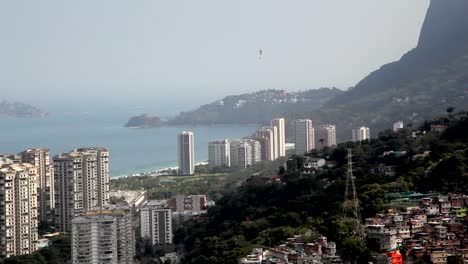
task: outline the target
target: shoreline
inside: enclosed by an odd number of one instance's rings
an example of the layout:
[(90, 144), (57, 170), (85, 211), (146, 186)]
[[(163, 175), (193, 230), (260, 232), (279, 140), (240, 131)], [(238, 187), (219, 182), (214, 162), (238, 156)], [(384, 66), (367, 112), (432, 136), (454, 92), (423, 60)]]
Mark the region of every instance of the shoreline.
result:
[[(116, 176), (111, 175), (109, 179), (115, 179), (133, 177), (151, 176), (154, 177), (169, 175), (173, 175), (172, 172), (173, 170), (177, 170), (179, 166), (170, 166), (172, 167), (167, 167), (160, 169), (145, 171), (123, 175), (114, 175)], [(207, 165), (209, 163), (206, 161), (202, 162), (199, 162), (195, 163), (195, 166), (203, 165)]]

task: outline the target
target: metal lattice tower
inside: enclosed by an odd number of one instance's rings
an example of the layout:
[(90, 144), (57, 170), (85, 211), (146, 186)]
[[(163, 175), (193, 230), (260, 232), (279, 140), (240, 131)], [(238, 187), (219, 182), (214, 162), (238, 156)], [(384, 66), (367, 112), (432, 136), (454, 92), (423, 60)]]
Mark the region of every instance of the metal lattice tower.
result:
[(347, 148), (347, 165), (348, 169), (347, 170), (346, 185), (344, 201), (343, 206), (343, 215), (344, 219), (352, 220), (356, 224), (355, 228), (356, 234), (354, 235), (362, 239), (364, 238), (364, 234), (363, 229), (361, 223), (360, 208), (355, 183), (355, 177), (353, 176), (352, 157), (352, 152), (351, 148)]

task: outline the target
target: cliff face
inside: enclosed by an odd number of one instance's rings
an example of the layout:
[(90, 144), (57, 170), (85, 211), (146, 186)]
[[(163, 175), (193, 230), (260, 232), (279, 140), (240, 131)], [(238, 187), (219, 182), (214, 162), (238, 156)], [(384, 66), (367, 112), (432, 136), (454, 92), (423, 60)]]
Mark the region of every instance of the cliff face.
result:
[[(407, 122), (416, 123), (442, 113), (450, 106), (466, 109), (468, 108), (468, 75), (467, 71), (468, 61), (468, 0), (432, 0), (422, 27), (417, 47), (406, 54), (398, 61), (384, 65), (358, 83), (355, 87), (331, 100), (329, 104), (316, 116), (321, 119), (329, 118), (330, 122), (341, 123), (346, 130), (355, 125), (368, 125), (375, 130), (380, 130), (390, 126), (391, 122), (401, 118)], [(349, 138), (342, 134), (342, 138)]]

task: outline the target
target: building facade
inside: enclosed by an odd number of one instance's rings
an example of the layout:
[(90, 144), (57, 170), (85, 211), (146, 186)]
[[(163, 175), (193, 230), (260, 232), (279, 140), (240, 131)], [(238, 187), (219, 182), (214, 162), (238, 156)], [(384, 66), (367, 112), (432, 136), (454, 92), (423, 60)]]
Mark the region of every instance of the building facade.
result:
[(257, 131), (254, 139), (260, 142), (261, 148), (261, 154), (262, 160), (266, 160), (271, 161), (275, 159), (276, 159), (275, 142), (275, 134), (276, 129), (273, 127), (263, 127)]
[(231, 143), (230, 157), (231, 159), (231, 166), (234, 167), (246, 168), (252, 165), (252, 148), (250, 144), (243, 141), (235, 141)]
[(315, 129), (314, 131), (312, 120), (308, 119), (295, 120), (295, 153), (298, 155), (302, 155), (305, 153), (309, 152), (315, 148)]
[(121, 264), (134, 263), (135, 247), (135, 239), (132, 214), (130, 210), (111, 209), (113, 210), (89, 211), (82, 215), (73, 219), (72, 224), (72, 263), (75, 264), (85, 263), (89, 264), (114, 263)]
[(328, 125), (322, 125), (318, 126), (316, 132), (317, 132), (316, 139), (316, 146), (320, 148), (327, 147), (332, 147), (336, 146), (336, 126), (327, 124)]
[(21, 159), (22, 162), (31, 164), (37, 167), (38, 189), (38, 198), (37, 196), (38, 204), (38, 220), (41, 222), (51, 222), (54, 216), (55, 200), (54, 180), (53, 167), (50, 161), (50, 154), (48, 149), (39, 149), (36, 148), (32, 149), (28, 149), (20, 153)]
[(12, 163), (0, 165), (0, 258), (6, 258), (17, 255), (30, 254), (37, 250), (38, 236), (38, 227), (37, 196), (38, 168), (28, 163), (22, 163), (16, 164)]
[(55, 194), (55, 208), (56, 222), (61, 232), (71, 232), (71, 220), (76, 216), (88, 211), (108, 205), (109, 201), (109, 166), (108, 162), (109, 156), (109, 152), (103, 148), (83, 148), (76, 149), (68, 153), (59, 154), (53, 158), (54, 164)]
[(283, 118), (277, 118), (272, 120), (271, 119), (270, 125), (277, 128), (277, 151), (278, 157), (284, 157), (286, 156), (285, 147), (286, 142), (285, 139), (285, 119)]
[(252, 165), (262, 161), (261, 157), (262, 159), (261, 145), (259, 141), (251, 139), (243, 139), (242, 141), (250, 146), (251, 152), (251, 160), (250, 164)]
[(172, 210), (161, 206), (153, 206), (149, 203), (148, 205), (140, 210), (140, 234), (141, 238), (147, 240), (151, 241), (151, 245), (169, 245), (173, 244), (172, 214)]
[(195, 166), (194, 147), (194, 136), (193, 132), (185, 131), (178, 134), (178, 166), (179, 174), (184, 175), (193, 175)]
[(208, 147), (208, 158), (209, 156), (208, 162), (210, 167), (229, 167), (231, 166), (230, 157), (230, 143), (226, 138), (225, 140), (209, 142)]
[(352, 130), (352, 137), (353, 141), (358, 142), (358, 141), (369, 140), (370, 138), (370, 129), (367, 127), (359, 127), (361, 128), (356, 128)]
[(176, 195), (176, 196), (170, 199), (169, 198), (168, 204), (169, 208), (174, 212), (183, 212), (188, 211), (200, 213), (205, 211), (206, 210), (207, 202), (207, 197), (204, 195), (192, 195), (186, 196), (180, 195)]

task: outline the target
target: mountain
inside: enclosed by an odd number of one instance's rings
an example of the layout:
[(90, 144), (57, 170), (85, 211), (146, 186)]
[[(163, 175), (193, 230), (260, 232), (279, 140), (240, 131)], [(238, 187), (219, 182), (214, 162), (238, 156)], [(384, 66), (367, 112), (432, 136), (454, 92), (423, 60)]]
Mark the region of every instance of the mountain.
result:
[(419, 124), (425, 119), (429, 119), (444, 113), (449, 106), (461, 110), (467, 110), (468, 104), (468, 0), (432, 0), (429, 7), (420, 35), (417, 47), (406, 54), (398, 61), (390, 63), (373, 72), (348, 91), (332, 99), (320, 110), (309, 115), (319, 122), (325, 122), (336, 123), (340, 138), (349, 139), (351, 135), (351, 128), (355, 126), (368, 125), (373, 131), (379, 131), (391, 127), (392, 123), (400, 119), (408, 123)]
[(327, 101), (344, 92), (336, 88), (321, 88), (321, 89), (301, 91), (299, 92), (289, 92), (282, 90), (266, 90), (253, 93), (229, 96), (226, 97), (221, 100), (204, 105), (195, 110), (181, 113), (177, 116), (168, 121), (168, 125), (179, 125), (183, 124), (202, 125), (224, 125), (247, 124), (261, 124), (279, 116), (300, 112), (309, 112), (317, 109), (324, 105)]
[(163, 124), (160, 118), (161, 117), (144, 114), (142, 115), (134, 116), (130, 118), (126, 124), (123, 126), (128, 127), (137, 127), (144, 128), (159, 127)]
[(0, 102), (0, 116), (19, 117), (43, 117), (48, 115), (50, 114), (34, 106), (25, 103), (19, 102), (11, 102), (4, 100)]

